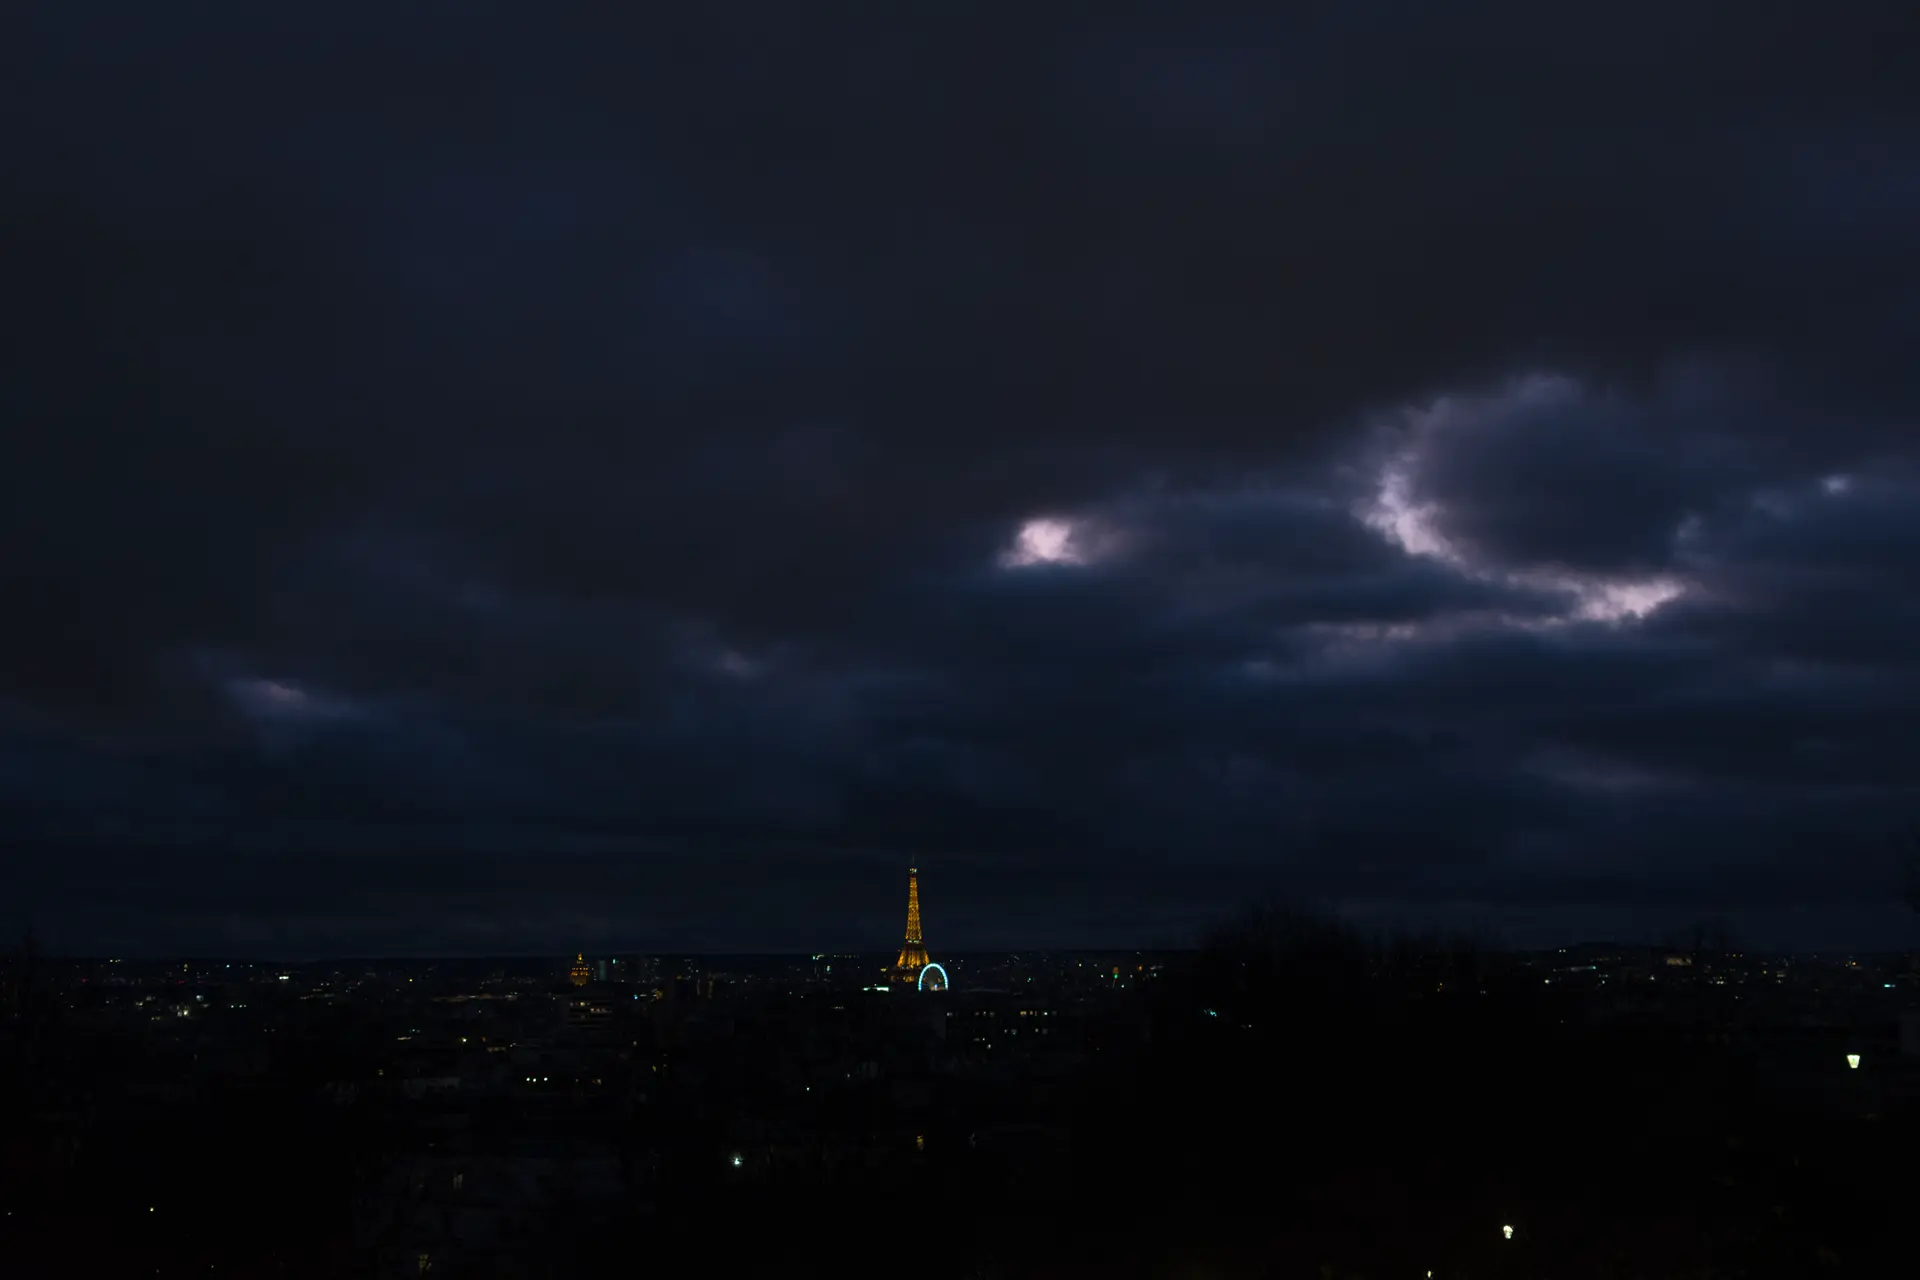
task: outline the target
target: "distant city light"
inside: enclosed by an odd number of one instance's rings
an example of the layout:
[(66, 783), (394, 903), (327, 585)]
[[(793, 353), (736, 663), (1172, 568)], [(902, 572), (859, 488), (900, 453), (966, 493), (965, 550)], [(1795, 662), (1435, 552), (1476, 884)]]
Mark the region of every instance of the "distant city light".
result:
[(1510, 1239), (1513, 1237), (1514, 1229), (1511, 1225), (1503, 1225), (1502, 1230), (1503, 1238)]
[(1851, 1053), (1846, 1056), (1849, 1069), (1858, 1069), (1861, 1062), (1861, 1055), (1857, 1053)]
[(731, 1164), (735, 1167), (740, 1167), (743, 1163), (743, 1159), (742, 1155), (738, 1153), (734, 1153), (731, 1157)]

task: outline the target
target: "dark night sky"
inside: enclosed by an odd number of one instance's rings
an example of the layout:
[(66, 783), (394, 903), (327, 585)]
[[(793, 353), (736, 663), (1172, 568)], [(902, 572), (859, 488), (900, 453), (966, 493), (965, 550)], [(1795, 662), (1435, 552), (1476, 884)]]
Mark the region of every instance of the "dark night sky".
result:
[(1001, 19), (821, 20), (830, 6), (140, 2), (27, 4), (0, 32), (0, 908), (62, 950), (282, 952), (886, 948), (901, 930), (906, 864), (920, 862), (932, 948), (1165, 943), (1252, 894), (1285, 890), (1373, 920), (1495, 927), (1516, 943), (1663, 933), (1721, 913), (1754, 945), (1899, 946), (1915, 928), (1894, 897), (1896, 847), (1920, 794), (1920, 49), (1908, 4), (1296, 4), (1278, 18), (1067, 19), (1068, 5), (995, 5)]

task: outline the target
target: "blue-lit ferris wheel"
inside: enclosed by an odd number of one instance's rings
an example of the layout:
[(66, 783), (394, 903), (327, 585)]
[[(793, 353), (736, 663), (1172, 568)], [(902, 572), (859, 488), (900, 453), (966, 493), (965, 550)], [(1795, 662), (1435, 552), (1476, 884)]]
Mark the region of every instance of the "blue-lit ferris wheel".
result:
[(927, 964), (920, 972), (918, 979), (918, 989), (924, 991), (944, 991), (948, 989), (948, 976), (943, 967), (935, 961)]

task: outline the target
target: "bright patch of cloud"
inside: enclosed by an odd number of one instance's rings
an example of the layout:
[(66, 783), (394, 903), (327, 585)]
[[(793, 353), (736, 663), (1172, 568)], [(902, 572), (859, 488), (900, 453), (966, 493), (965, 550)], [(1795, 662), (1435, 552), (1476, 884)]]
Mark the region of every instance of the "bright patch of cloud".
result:
[(1670, 576), (1658, 576), (1636, 580), (1599, 580), (1568, 575), (1544, 577), (1541, 583), (1572, 592), (1578, 600), (1575, 616), (1584, 621), (1617, 622), (1643, 619), (1685, 594), (1687, 587), (1680, 579)]
[(1438, 505), (1417, 503), (1412, 498), (1412, 457), (1405, 457), (1383, 471), (1374, 501), (1362, 512), (1362, 520), (1411, 555), (1429, 557), (1459, 568), (1462, 558), (1437, 528), (1439, 513)]
[(245, 682), (260, 703), (266, 705), (295, 711), (307, 709), (312, 703), (311, 697), (303, 691), (289, 684), (274, 680), (257, 680)]
[[(1387, 459), (1378, 472), (1371, 497), (1361, 503), (1355, 513), (1365, 524), (1410, 555), (1431, 559), (1472, 580), (1561, 595), (1568, 606), (1558, 614), (1521, 618), (1499, 615), (1498, 624), (1527, 629), (1555, 629), (1579, 622), (1619, 624), (1642, 620), (1686, 593), (1688, 584), (1677, 575), (1606, 576), (1549, 565), (1501, 565), (1478, 559), (1446, 534), (1442, 505), (1415, 499), (1420, 468), (1433, 449), (1442, 448), (1449, 426), (1474, 413), (1482, 402), (1463, 398), (1444, 398), (1427, 412), (1410, 415), (1412, 441)], [(1579, 393), (1576, 385), (1562, 378), (1534, 378), (1521, 383), (1502, 399), (1501, 408), (1555, 401)]]
[(367, 719), (368, 709), (347, 700), (318, 693), (285, 679), (242, 677), (226, 682), (226, 690), (240, 711), (264, 729), (291, 729)]
[(1090, 549), (1084, 546), (1080, 533), (1073, 521), (1049, 517), (1029, 519), (1018, 530), (1013, 546), (1003, 553), (999, 561), (1004, 568), (1016, 568), (1047, 564), (1084, 565), (1090, 561)]

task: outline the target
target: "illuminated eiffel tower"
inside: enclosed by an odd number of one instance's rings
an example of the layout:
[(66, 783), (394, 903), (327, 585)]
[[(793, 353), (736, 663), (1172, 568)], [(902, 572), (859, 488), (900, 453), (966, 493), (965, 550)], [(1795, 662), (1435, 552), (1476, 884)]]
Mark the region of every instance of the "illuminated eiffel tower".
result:
[(917, 868), (910, 868), (908, 911), (905, 939), (892, 974), (893, 980), (902, 983), (917, 983), (921, 973), (930, 962), (923, 940), (917, 885)]

